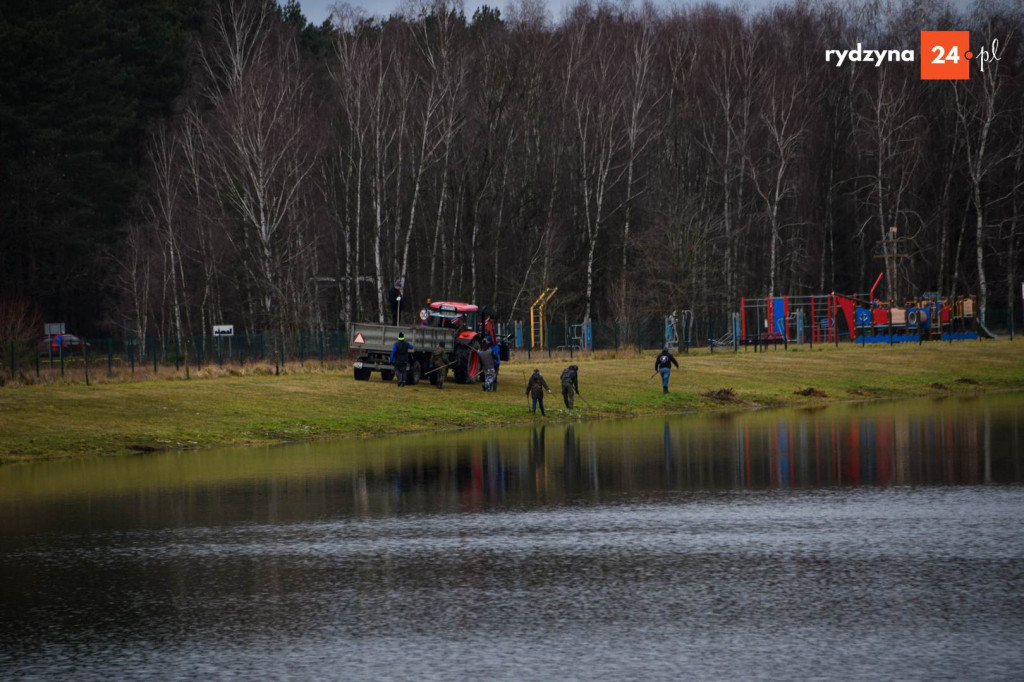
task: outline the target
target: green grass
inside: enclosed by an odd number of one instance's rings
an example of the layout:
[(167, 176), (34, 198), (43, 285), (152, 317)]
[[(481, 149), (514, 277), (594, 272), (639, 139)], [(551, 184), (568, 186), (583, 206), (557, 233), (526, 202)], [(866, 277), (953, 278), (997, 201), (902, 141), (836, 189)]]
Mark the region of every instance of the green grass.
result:
[[(569, 414), (563, 408), (557, 378), (570, 359), (515, 360), (502, 366), (499, 392), (483, 393), (478, 385), (447, 384), (442, 392), (426, 383), (399, 389), (394, 382), (356, 382), (348, 369), (273, 375), (185, 379), (181, 376), (130, 383), (122, 381), (85, 386), (77, 383), (0, 387), (0, 463), (50, 458), (113, 455), (161, 449), (257, 444), (321, 438), (360, 437), (419, 431), (525, 423), (541, 418), (530, 415), (524, 385), (533, 366), (539, 367), (554, 391), (546, 400), (548, 419), (576, 419), (745, 408), (774, 405), (819, 405), (827, 402), (1024, 389), (1024, 342), (999, 341), (865, 347), (847, 345), (770, 351), (765, 353), (696, 351), (679, 357), (682, 368), (673, 372), (670, 395), (662, 395), (659, 377), (651, 378), (655, 352), (607, 354), (572, 361), (580, 366), (580, 388), (589, 405), (577, 400), (577, 410)], [(734, 397), (712, 398), (710, 393), (730, 388)]]

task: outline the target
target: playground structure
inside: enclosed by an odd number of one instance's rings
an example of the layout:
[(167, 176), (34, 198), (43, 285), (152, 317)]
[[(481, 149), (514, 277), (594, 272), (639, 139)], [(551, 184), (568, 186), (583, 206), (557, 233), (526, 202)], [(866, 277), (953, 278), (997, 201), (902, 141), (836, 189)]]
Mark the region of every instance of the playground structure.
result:
[(552, 288), (548, 287), (543, 291), (529, 308), (530, 316), (530, 347), (535, 350), (544, 348), (545, 344), (545, 327), (544, 308), (557, 291), (557, 287)]
[(682, 349), (685, 353), (692, 344), (693, 314), (692, 310), (676, 310), (665, 318), (665, 345), (671, 349)]
[(899, 306), (876, 299), (874, 293), (882, 277), (881, 273), (868, 294), (843, 295), (834, 293), (812, 295), (741, 299), (738, 319), (734, 321), (734, 332), (742, 345), (777, 343), (836, 343), (843, 338), (859, 343), (919, 343), (929, 339), (947, 341), (977, 339), (981, 336), (995, 338), (977, 317), (976, 299), (972, 296), (946, 298), (937, 293), (926, 293)]
[(592, 350), (592, 324), (590, 318), (585, 318), (582, 323), (565, 325), (565, 343), (557, 347), (562, 350), (578, 351), (583, 350)]

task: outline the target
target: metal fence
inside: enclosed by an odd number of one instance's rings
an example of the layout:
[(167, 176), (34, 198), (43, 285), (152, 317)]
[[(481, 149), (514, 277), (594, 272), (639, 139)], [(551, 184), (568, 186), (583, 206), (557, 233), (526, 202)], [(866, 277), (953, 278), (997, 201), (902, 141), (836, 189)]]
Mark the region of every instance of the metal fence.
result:
[[(296, 364), (299, 368), (329, 367), (351, 359), (349, 335), (344, 329), (319, 332), (305, 332), (281, 336), (268, 333), (235, 335), (228, 337), (149, 337), (139, 340), (130, 337), (80, 339), (68, 346), (55, 346), (46, 338), (30, 341), (0, 341), (0, 382), (19, 378), (27, 382), (63, 376), (70, 372), (88, 382), (91, 376), (144, 373), (150, 375), (173, 370), (186, 373), (211, 367), (243, 368), (257, 365), (278, 372)], [(591, 326), (592, 351), (660, 349), (666, 342), (666, 323), (663, 318), (616, 322), (594, 321)], [(529, 338), (517, 352), (526, 358), (567, 354), (571, 357), (586, 350), (579, 324), (565, 321), (545, 323), (544, 348), (529, 348)], [(696, 320), (678, 340), (679, 351), (686, 352), (691, 348), (740, 349), (729, 341), (733, 326), (729, 318)], [(1000, 335), (1016, 336), (1019, 323), (1010, 309), (988, 310), (989, 329)]]
[(227, 337), (204, 337), (88, 338), (66, 335), (61, 344), (48, 337), (33, 341), (0, 341), (0, 358), (6, 371), (0, 373), (11, 378), (59, 374), (63, 376), (69, 372), (84, 373), (88, 382), (88, 375), (147, 372), (158, 373), (162, 370), (191, 371), (213, 366), (243, 367), (257, 364), (274, 366), (276, 372), (290, 364), (318, 364), (322, 366), (345, 359), (349, 349), (347, 334), (340, 330), (291, 334), (283, 337), (272, 334), (244, 334)]

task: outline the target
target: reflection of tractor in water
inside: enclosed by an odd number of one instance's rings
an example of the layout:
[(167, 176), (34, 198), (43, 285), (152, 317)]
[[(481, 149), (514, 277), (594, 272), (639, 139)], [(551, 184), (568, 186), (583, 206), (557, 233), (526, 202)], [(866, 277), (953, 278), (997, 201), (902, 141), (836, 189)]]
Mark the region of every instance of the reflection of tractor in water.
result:
[[(353, 337), (352, 346), (360, 352), (354, 365), (354, 377), (358, 380), (368, 380), (374, 371), (379, 371), (385, 381), (394, 377), (394, 368), (390, 363), (390, 353), (399, 333), (404, 333), (406, 338), (414, 347), (411, 357), (408, 383), (415, 385), (429, 368), (431, 354), (438, 345), (443, 345), (448, 355), (449, 367), (457, 383), (474, 383), (479, 372), (479, 358), (476, 351), (480, 349), (484, 336), (498, 342), (502, 359), (507, 360), (509, 356), (509, 347), (506, 339), (496, 339), (493, 321), (475, 305), (457, 302), (441, 301), (431, 303), (419, 312), (420, 326), (411, 327), (370, 323), (353, 323), (352, 328)], [(432, 385), (436, 383), (437, 373), (426, 374)]]

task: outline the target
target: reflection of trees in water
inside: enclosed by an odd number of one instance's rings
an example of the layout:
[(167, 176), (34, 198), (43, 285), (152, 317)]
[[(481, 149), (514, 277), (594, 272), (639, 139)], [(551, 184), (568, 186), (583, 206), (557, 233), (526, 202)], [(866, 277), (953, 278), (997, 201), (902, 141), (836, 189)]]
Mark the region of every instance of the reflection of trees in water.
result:
[[(460, 511), (584, 499), (621, 492), (795, 488), (870, 485), (935, 485), (1022, 481), (1022, 452), (1010, 443), (1018, 432), (1021, 418), (994, 420), (984, 414), (956, 414), (948, 411), (931, 415), (888, 414), (878, 409), (835, 415), (826, 412), (624, 422), (618, 430), (602, 424), (552, 424), (475, 440), (469, 434), (400, 455), (380, 466), (363, 468), (320, 481), (316, 487), (307, 485), (305, 504), (316, 504), (329, 513), (382, 514), (425, 511)], [(287, 484), (288, 491), (271, 482), (261, 497), (284, 517), (297, 484)]]
[(580, 470), (581, 466), (579, 456), (579, 440), (574, 425), (571, 424), (565, 427), (563, 437), (563, 474), (562, 478), (563, 486), (568, 495), (579, 493), (583, 477)]
[[(500, 507), (511, 508), (585, 500), (603, 500), (620, 493), (824, 487), (867, 485), (970, 485), (1024, 483), (1024, 411), (1004, 408), (1000, 411), (958, 403), (908, 412), (895, 403), (824, 411), (562, 424), (418, 439), (334, 444), (307, 458), (281, 453), (263, 458), (261, 469), (239, 470), (238, 479), (225, 479), (226, 467), (243, 461), (226, 454), (212, 460), (184, 453), (175, 456), (188, 464), (190, 478), (174, 483), (162, 478), (170, 456), (120, 461), (118, 472), (131, 464), (129, 485), (106, 468), (111, 489), (130, 491), (132, 514), (124, 513), (124, 494), (101, 494), (95, 481), (76, 495), (69, 488), (59, 505), (50, 504), (52, 492), (47, 489), (37, 503), (18, 503), (19, 514), (0, 517), (25, 532), (54, 525), (88, 530), (88, 523), (127, 525), (213, 525), (235, 523), (279, 523), (314, 518), (390, 516), (411, 513), (441, 513)], [(207, 480), (202, 478), (203, 465), (210, 467)]]

